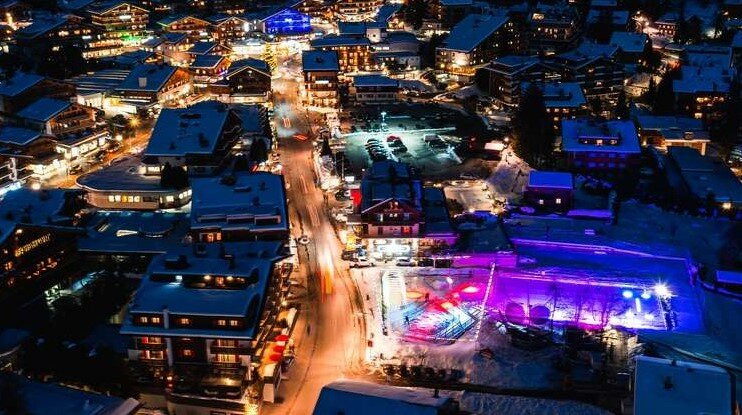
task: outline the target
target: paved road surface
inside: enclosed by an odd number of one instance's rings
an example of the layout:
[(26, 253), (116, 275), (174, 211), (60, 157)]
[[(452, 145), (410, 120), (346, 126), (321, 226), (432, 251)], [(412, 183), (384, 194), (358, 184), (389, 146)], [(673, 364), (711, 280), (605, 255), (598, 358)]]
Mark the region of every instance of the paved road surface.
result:
[[(309, 127), (308, 114), (299, 106), (298, 86), (294, 80), (284, 78), (274, 81), (275, 107), (275, 120), (280, 140), (280, 152), (286, 182), (294, 236), (305, 234), (310, 237), (310, 244), (304, 248), (300, 247), (300, 258), (302, 262), (302, 274), (308, 274), (307, 288), (308, 295), (304, 298), (300, 321), (296, 328), (297, 362), (287, 373), (288, 379), (284, 380), (279, 391), (280, 404), (263, 406), (265, 414), (310, 414), (323, 385), (341, 377), (352, 377), (362, 372), (362, 358), (365, 351), (365, 328), (362, 314), (358, 312), (359, 294), (348, 273), (347, 266), (340, 258), (341, 247), (324, 206), (323, 194), (316, 185), (311, 157), (312, 140), (300, 141), (292, 138), (293, 133), (301, 133), (313, 137)], [(327, 275), (326, 281), (331, 281), (332, 293), (322, 295), (319, 275)]]

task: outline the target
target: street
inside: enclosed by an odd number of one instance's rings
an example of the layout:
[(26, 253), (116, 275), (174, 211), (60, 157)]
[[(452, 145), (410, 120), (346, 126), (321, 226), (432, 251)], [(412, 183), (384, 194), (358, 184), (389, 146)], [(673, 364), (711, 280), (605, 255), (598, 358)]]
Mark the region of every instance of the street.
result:
[(300, 272), (303, 289), (294, 291), (302, 305), (301, 317), (293, 333), (298, 356), (278, 391), (279, 403), (262, 407), (266, 414), (310, 414), (323, 385), (342, 377), (353, 377), (362, 373), (366, 331), (359, 292), (349, 274), (347, 266), (340, 258), (341, 246), (327, 212), (322, 192), (315, 184), (312, 159), (312, 140), (298, 140), (292, 137), (295, 133), (314, 137), (308, 114), (302, 109), (295, 78), (274, 79), (275, 121), (278, 131), (280, 156), (287, 188), (293, 237), (309, 236), (309, 243), (305, 246), (299, 246)]

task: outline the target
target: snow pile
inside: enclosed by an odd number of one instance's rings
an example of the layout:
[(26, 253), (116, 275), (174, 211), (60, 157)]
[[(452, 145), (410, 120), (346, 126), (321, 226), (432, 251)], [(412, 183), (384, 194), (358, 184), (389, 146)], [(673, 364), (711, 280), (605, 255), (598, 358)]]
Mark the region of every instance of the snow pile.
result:
[(594, 406), (582, 403), (571, 401), (562, 401), (543, 399), (493, 395), (463, 392), (461, 396), (460, 401), (460, 407), (465, 410), (480, 414), (515, 415), (606, 415), (611, 413)]

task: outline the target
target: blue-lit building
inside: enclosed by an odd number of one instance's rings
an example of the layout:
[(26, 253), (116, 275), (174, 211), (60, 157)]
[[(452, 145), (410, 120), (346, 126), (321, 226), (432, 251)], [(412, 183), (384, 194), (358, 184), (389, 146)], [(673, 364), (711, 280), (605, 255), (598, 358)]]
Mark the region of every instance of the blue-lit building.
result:
[(311, 32), (311, 20), (310, 16), (291, 8), (284, 8), (273, 14), (268, 16), (264, 20), (264, 33), (277, 36), (294, 36), (307, 34)]

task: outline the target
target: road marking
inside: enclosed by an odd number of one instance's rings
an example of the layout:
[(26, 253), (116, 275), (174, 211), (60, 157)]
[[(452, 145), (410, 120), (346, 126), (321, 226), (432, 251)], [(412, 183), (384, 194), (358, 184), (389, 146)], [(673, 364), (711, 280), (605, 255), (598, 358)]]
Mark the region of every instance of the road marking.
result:
[(307, 205), (307, 209), (310, 215), (310, 220), (312, 224), (315, 228), (318, 228), (320, 223), (319, 215), (318, 214), (315, 206), (313, 205)]
[(300, 174), (299, 178), (304, 194), (307, 194), (308, 192), (308, 188), (305, 180), (303, 176), (301, 175)]

